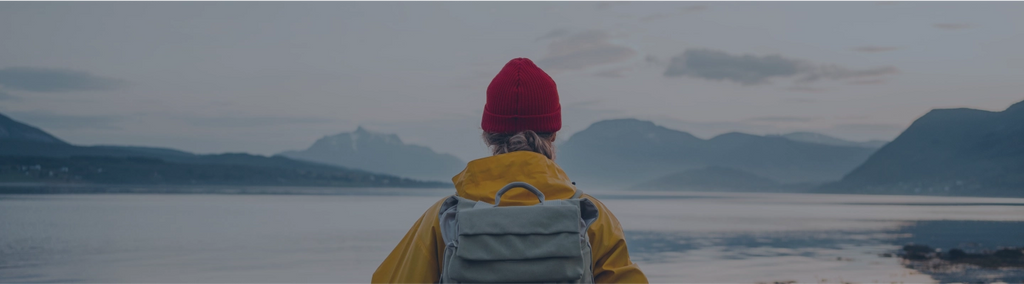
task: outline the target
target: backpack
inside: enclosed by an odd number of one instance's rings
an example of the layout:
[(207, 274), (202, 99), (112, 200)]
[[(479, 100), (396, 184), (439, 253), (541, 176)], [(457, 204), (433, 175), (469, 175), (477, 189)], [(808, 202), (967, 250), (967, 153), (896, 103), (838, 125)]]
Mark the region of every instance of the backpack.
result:
[[(598, 209), (589, 199), (579, 199), (582, 193), (578, 190), (569, 200), (545, 200), (543, 193), (532, 185), (524, 182), (512, 182), (498, 191), (495, 197), (495, 204), (470, 200), (454, 195), (445, 200), (439, 211), (439, 221), (445, 247), (440, 283), (488, 283), (503, 282), (528, 283), (532, 282), (561, 283), (593, 283), (591, 248), (587, 231), (589, 227), (598, 217)], [(541, 203), (531, 206), (498, 206), (504, 193), (513, 188), (524, 188), (536, 195)]]

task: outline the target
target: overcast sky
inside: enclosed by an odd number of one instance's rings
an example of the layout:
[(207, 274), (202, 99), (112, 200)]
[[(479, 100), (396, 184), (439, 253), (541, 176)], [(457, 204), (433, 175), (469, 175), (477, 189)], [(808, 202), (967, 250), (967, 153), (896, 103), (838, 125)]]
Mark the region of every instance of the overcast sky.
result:
[(837, 3), (567, 2), (479, 3), (466, 2), (224, 3), (88, 3), (4, 2), (0, 4), (0, 113), (40, 127), (76, 145), (111, 144), (171, 147), (200, 153), (243, 152), (266, 154), (305, 148), (324, 135), (352, 131), (360, 124), (373, 131), (395, 133), (405, 140), (470, 160), (487, 155), (478, 134), (486, 86), (506, 61), (516, 57), (530, 57), (556, 79), (561, 97), (565, 138), (603, 118), (642, 118), (705, 138), (734, 130), (762, 135), (811, 130), (851, 140), (892, 139), (915, 119), (933, 108), (967, 107), (998, 111), (1024, 98), (1024, 3), (848, 2)]

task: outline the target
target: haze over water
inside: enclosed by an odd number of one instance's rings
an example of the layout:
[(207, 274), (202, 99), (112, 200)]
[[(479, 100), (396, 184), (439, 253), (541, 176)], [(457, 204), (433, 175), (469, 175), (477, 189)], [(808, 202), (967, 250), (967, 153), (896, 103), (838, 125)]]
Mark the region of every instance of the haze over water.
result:
[[(0, 195), (0, 282), (368, 282), (371, 274), (425, 209), (452, 190), (416, 189), (333, 189), (334, 195), (150, 194)], [(1024, 274), (1017, 270), (970, 270), (926, 274), (903, 267), (899, 258), (883, 257), (879, 254), (894, 252), (905, 243), (918, 243), (946, 249), (953, 247), (980, 249), (1024, 245), (1024, 199), (791, 194), (623, 192), (591, 192), (617, 215), (626, 232), (631, 255), (653, 282), (758, 282), (762, 281), (841, 282), (1023, 281)]]

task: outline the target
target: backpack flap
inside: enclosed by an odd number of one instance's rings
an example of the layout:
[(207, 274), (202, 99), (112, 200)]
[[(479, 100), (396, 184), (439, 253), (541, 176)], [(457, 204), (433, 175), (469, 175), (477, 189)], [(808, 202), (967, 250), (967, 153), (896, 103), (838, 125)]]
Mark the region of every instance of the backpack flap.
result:
[(461, 282), (565, 282), (578, 281), (583, 277), (584, 269), (581, 265), (583, 259), (580, 238), (580, 207), (569, 204), (539, 204), (535, 206), (491, 207), (465, 209), (458, 212), (458, 246), (447, 269), (452, 279)]

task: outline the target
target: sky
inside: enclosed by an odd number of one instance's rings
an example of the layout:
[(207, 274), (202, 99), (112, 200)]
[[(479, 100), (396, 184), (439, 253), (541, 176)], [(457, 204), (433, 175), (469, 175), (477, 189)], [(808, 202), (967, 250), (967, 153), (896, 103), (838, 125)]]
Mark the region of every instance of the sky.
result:
[(287, 150), (304, 149), (321, 137), (364, 127), (372, 131), (398, 134), (401, 139), (469, 160), (488, 155), (480, 137), (480, 122), (487, 84), (509, 59), (530, 57), (556, 80), (563, 110), (562, 141), (599, 119), (641, 118), (704, 138), (735, 131), (764, 135), (811, 130), (852, 141), (891, 140), (917, 118), (935, 108), (966, 107), (997, 111), (1024, 99), (1024, 2), (387, 2), (216, 2), (1, 2), (0, 7), (0, 113), (41, 128), (71, 143), (85, 145), (134, 145), (168, 147), (200, 153), (243, 152), (268, 155)]

